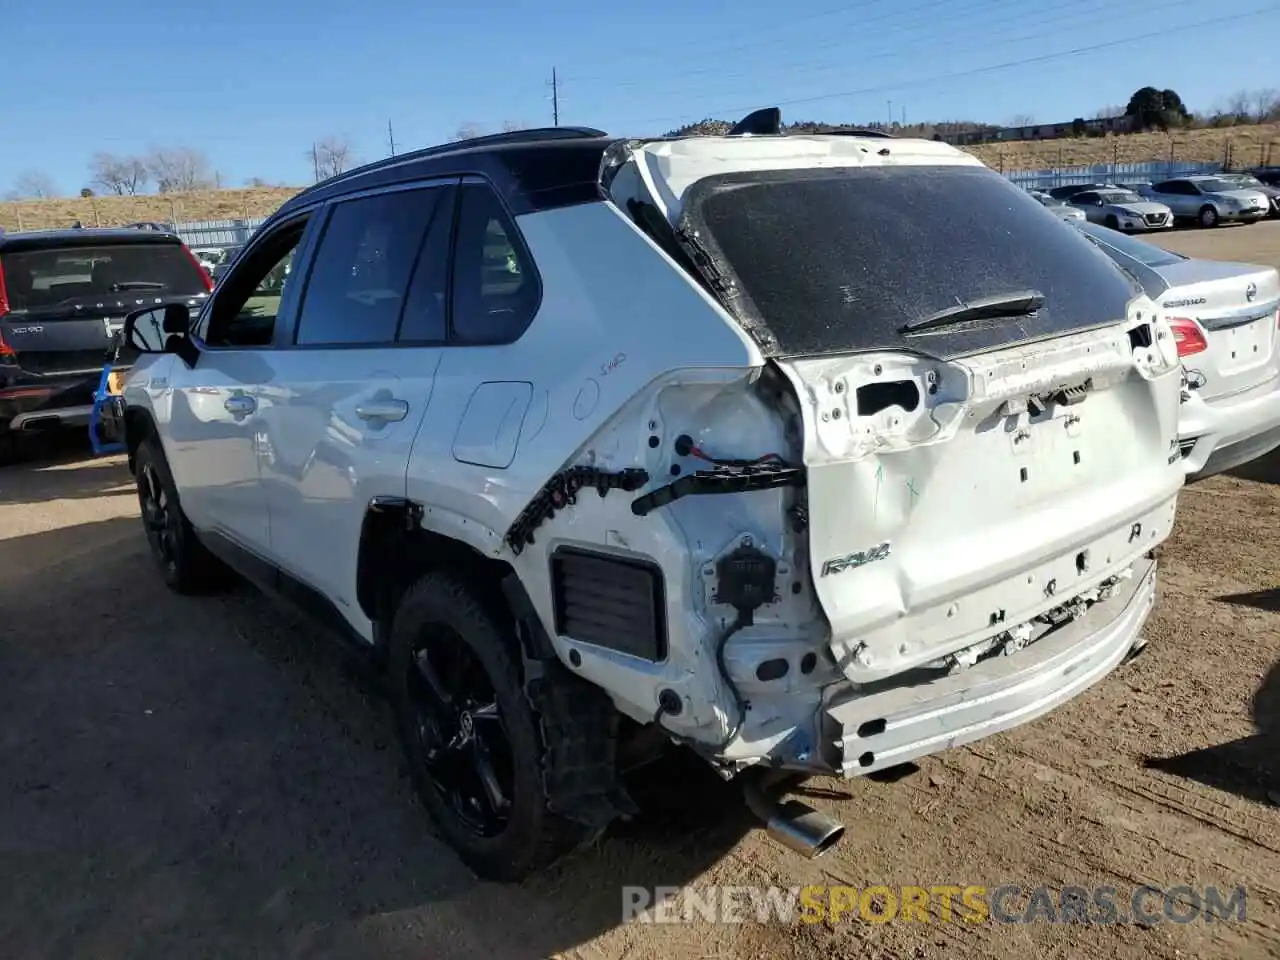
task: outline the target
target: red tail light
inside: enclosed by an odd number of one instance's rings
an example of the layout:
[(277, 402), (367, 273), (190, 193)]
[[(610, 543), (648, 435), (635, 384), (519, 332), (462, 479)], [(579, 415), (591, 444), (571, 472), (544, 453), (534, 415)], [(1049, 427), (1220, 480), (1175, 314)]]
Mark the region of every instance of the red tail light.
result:
[(202, 282), (208, 292), (212, 292), (214, 285), (213, 279), (203, 264), (199, 261), (184, 243), (182, 249), (188, 259), (195, 268), (200, 276)]
[(1178, 356), (1183, 357), (1203, 352), (1208, 346), (1205, 336), (1200, 326), (1193, 318), (1172, 317), (1168, 319), (1173, 331)]
[[(0, 318), (3, 318), (9, 311), (9, 305), (4, 277), (3, 264), (0, 262)], [(5, 357), (11, 357), (16, 355), (14, 350), (5, 342), (2, 331), (0, 331), (0, 358)]]

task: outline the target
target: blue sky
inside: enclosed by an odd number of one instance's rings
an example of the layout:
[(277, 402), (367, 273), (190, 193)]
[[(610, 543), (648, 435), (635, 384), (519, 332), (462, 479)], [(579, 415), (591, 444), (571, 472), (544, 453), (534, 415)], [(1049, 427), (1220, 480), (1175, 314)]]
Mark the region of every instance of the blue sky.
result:
[(1004, 124), (1025, 113), (1044, 123), (1088, 115), (1148, 84), (1176, 89), (1193, 109), (1206, 108), (1241, 88), (1280, 87), (1280, 2), (1249, 0), (868, 0), (841, 4), (833, 0), (739, 0), (731, 5), (655, 0), (645, 4), (566, 0), (520, 5), (508, 0), (474, 0), (437, 7), (412, 0), (212, 0), (206, 4), (145, 0), (107, 6), (95, 0), (5, 0), (3, 109), (0, 127), (0, 195), (26, 170), (44, 171), (64, 194), (88, 183), (87, 163), (93, 152), (140, 153), (155, 145), (202, 148), (227, 186), (254, 177), (300, 185), (310, 180), (309, 145), (328, 134), (346, 136), (362, 161), (386, 155), (386, 122), (392, 120), (398, 150), (440, 142), (466, 122), (497, 129), (504, 120), (534, 125), (551, 122), (550, 75), (554, 64), (561, 82), (561, 123), (599, 126), (613, 133), (654, 134), (708, 115), (732, 118), (758, 106), (781, 102), (785, 118), (861, 122), (906, 114), (907, 120), (976, 119)]

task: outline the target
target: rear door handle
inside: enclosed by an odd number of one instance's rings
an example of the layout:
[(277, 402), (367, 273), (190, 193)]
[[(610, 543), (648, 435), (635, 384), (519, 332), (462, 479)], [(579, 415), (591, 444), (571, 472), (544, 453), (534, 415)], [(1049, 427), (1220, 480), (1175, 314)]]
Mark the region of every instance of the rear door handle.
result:
[(224, 402), (224, 408), (230, 413), (236, 416), (241, 416), (251, 414), (256, 408), (256, 401), (252, 397), (244, 395), (237, 395), (228, 398)]
[(359, 418), (366, 421), (401, 421), (406, 417), (409, 409), (407, 402), (396, 399), (368, 401), (356, 406), (356, 413)]

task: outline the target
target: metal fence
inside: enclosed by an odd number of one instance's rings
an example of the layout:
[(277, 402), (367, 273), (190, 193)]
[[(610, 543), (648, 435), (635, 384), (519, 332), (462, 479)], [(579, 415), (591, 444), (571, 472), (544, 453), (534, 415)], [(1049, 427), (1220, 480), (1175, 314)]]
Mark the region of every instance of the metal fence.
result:
[(1154, 182), (1170, 178), (1223, 172), (1223, 164), (1215, 162), (1149, 161), (1148, 162), (1108, 163), (1061, 167), (1038, 170), (1008, 171), (1004, 175), (1019, 186), (1049, 188), (1077, 183), (1117, 183)]
[(266, 218), (241, 219), (179, 222), (172, 226), (187, 245), (193, 249), (218, 248), (245, 244)]

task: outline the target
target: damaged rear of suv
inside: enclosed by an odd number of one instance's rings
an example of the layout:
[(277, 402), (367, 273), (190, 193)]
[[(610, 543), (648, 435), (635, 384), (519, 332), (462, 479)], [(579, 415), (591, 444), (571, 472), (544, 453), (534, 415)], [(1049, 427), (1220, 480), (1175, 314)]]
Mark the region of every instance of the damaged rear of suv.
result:
[[(1151, 301), (1104, 257), (1004, 179), (951, 147), (927, 142), (764, 136), (631, 142), (612, 148), (602, 177), (610, 198), (703, 287), (719, 313), (747, 333), (761, 356), (760, 366), (710, 377), (677, 373), (679, 344), (670, 344), (672, 370), (582, 451), (590, 459), (626, 434), (651, 436), (639, 466), (658, 483), (631, 504), (644, 523), (618, 524), (622, 542), (659, 561), (669, 593), (663, 661), (642, 664), (562, 631), (581, 666), (636, 717), (645, 711), (729, 775), (755, 765), (848, 776), (877, 771), (1026, 722), (1081, 692), (1138, 650), (1155, 589), (1154, 548), (1170, 534), (1179, 486), (1177, 423), (1179, 372), (1174, 339)], [(811, 836), (813, 853), (839, 832), (822, 823)]]
[[(672, 740), (697, 752), (726, 778), (739, 777), (775, 835), (804, 854), (822, 853), (841, 835), (841, 825), (803, 806), (771, 807), (766, 788), (773, 772), (852, 776), (880, 770), (1026, 722), (1080, 693), (1138, 650), (1155, 591), (1154, 548), (1169, 534), (1183, 474), (1176, 437), (1181, 375), (1173, 332), (1131, 277), (1034, 199), (971, 157), (941, 143), (857, 135), (779, 135), (774, 114), (723, 137), (622, 140), (585, 128), (524, 131), (456, 143), (377, 162), (302, 192), (263, 225), (192, 324), (177, 306), (130, 317), (125, 334), (143, 357), (126, 387), (126, 433), (154, 555), (174, 589), (193, 589), (218, 559), (335, 623), (380, 656), (416, 789), (449, 843), (482, 876), (519, 879), (634, 808), (617, 776)], [(246, 306), (280, 261), (303, 281), (270, 300), (270, 325)], [(154, 401), (163, 392), (221, 399), (215, 424)], [(252, 375), (219, 372), (238, 357), (252, 362)], [(316, 317), (335, 327), (313, 343), (307, 327)]]

